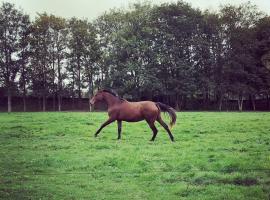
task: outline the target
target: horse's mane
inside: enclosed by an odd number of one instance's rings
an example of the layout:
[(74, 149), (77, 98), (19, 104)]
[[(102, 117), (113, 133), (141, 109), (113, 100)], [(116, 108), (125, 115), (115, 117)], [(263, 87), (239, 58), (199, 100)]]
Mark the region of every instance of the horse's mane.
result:
[(115, 92), (110, 90), (104, 89), (103, 88), (102, 92), (106, 92), (112, 94), (114, 96), (119, 97), (119, 95)]
[(121, 100), (126, 100), (121, 97), (114, 91), (106, 89), (103, 89), (102, 92), (106, 92), (109, 93), (114, 96), (119, 98)]

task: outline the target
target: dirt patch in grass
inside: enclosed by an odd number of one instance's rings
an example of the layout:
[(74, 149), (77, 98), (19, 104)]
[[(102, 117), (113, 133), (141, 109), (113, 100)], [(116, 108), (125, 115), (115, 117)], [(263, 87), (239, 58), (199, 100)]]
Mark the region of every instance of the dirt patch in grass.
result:
[(240, 178), (238, 177), (233, 180), (233, 184), (236, 185), (249, 186), (256, 185), (258, 184), (258, 180), (256, 178), (248, 177)]
[(233, 178), (227, 177), (228, 178), (218, 177), (213, 177), (201, 176), (203, 177), (198, 177), (192, 180), (191, 183), (193, 185), (202, 185), (219, 184), (227, 184), (243, 186), (247, 186), (258, 185), (259, 183), (257, 179), (252, 177), (237, 177)]

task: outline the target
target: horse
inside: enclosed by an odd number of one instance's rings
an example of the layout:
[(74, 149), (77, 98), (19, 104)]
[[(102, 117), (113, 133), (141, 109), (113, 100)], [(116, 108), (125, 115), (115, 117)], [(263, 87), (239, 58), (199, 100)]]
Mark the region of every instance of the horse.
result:
[[(122, 121), (131, 122), (136, 122), (144, 120), (148, 123), (149, 127), (152, 129), (153, 135), (150, 141), (154, 141), (157, 135), (158, 131), (155, 125), (155, 121), (158, 121), (161, 125), (167, 132), (172, 142), (175, 140), (170, 130), (171, 127), (176, 123), (176, 115), (175, 110), (171, 107), (162, 103), (158, 102), (148, 101), (130, 102), (118, 96), (115, 92), (108, 90), (103, 89), (98, 91), (89, 101), (90, 105), (94, 105), (96, 102), (105, 101), (108, 106), (108, 114), (109, 118), (105, 121), (95, 133), (96, 138), (103, 128), (108, 125), (117, 120), (118, 128), (118, 140), (121, 139)], [(161, 112), (165, 112), (169, 114), (171, 120), (170, 123), (170, 129), (161, 117)]]

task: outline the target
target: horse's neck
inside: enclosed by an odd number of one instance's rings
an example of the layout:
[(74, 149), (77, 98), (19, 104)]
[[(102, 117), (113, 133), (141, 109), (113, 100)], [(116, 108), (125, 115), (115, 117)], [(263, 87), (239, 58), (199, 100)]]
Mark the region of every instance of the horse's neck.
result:
[(119, 101), (118, 97), (116, 97), (110, 94), (106, 94), (104, 95), (105, 99), (105, 100), (108, 105), (108, 107), (114, 106), (114, 105), (119, 103)]

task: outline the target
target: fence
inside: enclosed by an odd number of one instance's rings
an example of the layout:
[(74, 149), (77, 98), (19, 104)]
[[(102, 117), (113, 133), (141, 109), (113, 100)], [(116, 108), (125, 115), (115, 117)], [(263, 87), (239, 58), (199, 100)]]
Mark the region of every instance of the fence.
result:
[[(208, 110), (213, 111), (218, 110), (218, 103), (215, 101), (210, 101), (206, 104), (202, 99), (188, 99), (184, 102), (183, 102), (181, 110), (190, 111)], [(61, 111), (89, 111), (89, 99), (87, 98), (77, 99), (79, 98), (62, 98)], [(26, 110), (30, 112), (38, 111), (42, 111), (42, 98), (34, 97), (27, 97), (26, 102)], [(256, 111), (270, 111), (270, 102), (266, 99), (255, 99)], [(238, 111), (238, 104), (237, 100), (226, 100), (223, 102), (222, 111)], [(14, 96), (16, 97), (12, 97), (12, 111), (17, 112), (23, 111), (23, 101), (22, 97)], [(58, 111), (57, 99), (50, 98), (46, 98), (46, 111)], [(0, 99), (0, 112), (4, 112), (7, 111), (7, 97), (3, 96)], [(243, 100), (243, 111), (252, 111), (253, 109), (252, 102), (249, 100)], [(103, 103), (99, 103), (95, 106), (95, 110), (99, 111), (106, 110), (107, 106)], [(175, 102), (170, 102), (165, 100), (161, 98), (157, 98), (153, 101), (160, 101), (174, 107)], [(147, 100), (146, 98), (141, 100)]]

